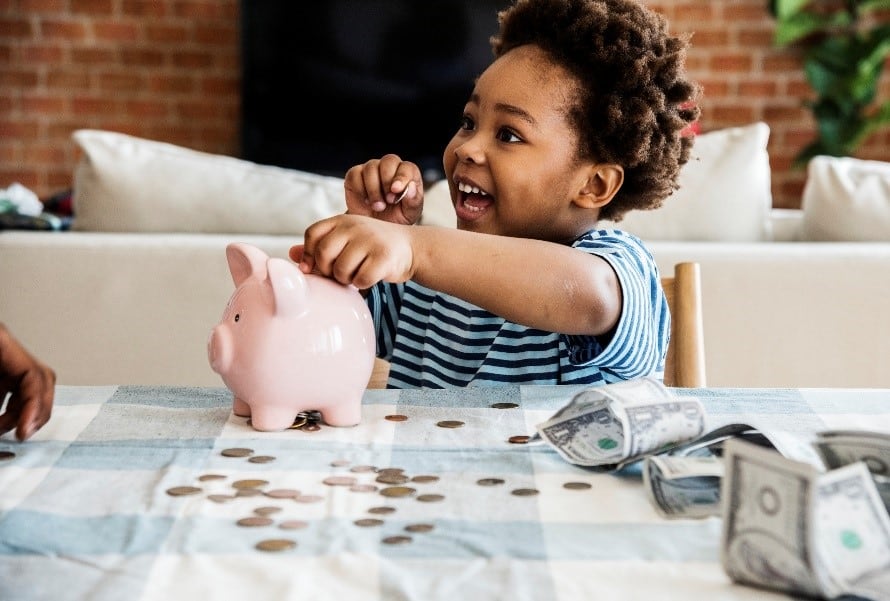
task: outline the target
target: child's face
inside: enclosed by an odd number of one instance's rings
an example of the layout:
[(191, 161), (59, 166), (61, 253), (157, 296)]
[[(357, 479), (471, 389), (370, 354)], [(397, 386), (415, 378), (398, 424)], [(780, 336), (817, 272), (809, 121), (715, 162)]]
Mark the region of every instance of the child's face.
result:
[(465, 108), (461, 126), (446, 148), (444, 155), (444, 167), (457, 217), (458, 227), (464, 230), (568, 243), (587, 230), (597, 217), (573, 204), (572, 198), (586, 179), (590, 164), (577, 161), (577, 135), (567, 120), (567, 110), (573, 100), (577, 83), (569, 73), (555, 64), (536, 46), (527, 45), (513, 49), (498, 59), (480, 76)]

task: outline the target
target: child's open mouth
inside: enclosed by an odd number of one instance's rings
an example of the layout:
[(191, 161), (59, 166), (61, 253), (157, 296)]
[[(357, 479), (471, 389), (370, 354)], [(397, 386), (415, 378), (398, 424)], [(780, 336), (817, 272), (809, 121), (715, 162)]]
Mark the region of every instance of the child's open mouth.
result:
[(465, 221), (473, 221), (485, 214), (494, 201), (492, 196), (485, 191), (475, 186), (461, 182), (457, 185), (459, 193), (455, 208), (458, 219)]

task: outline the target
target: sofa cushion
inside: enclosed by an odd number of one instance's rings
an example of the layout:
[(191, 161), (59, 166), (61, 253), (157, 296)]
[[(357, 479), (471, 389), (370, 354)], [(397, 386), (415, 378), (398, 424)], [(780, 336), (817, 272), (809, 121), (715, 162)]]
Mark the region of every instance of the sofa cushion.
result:
[(890, 241), (890, 163), (842, 157), (817, 156), (810, 160), (802, 201), (803, 214), (802, 237), (808, 241)]
[(748, 125), (712, 131), (697, 136), (690, 160), (682, 169), (678, 181), (680, 188), (663, 202), (662, 207), (649, 211), (631, 211), (619, 223), (603, 222), (605, 227), (617, 227), (635, 234), (645, 240), (727, 241), (746, 242), (770, 240), (771, 174), (767, 146), (770, 131), (767, 124), (759, 122)]
[(174, 145), (102, 130), (77, 130), (72, 136), (84, 155), (75, 169), (73, 201), (75, 214), (73, 229), (87, 231), (229, 233), (302, 235), (307, 226), (318, 220), (345, 211), (343, 179), (258, 164), (227, 156), (204, 153)]

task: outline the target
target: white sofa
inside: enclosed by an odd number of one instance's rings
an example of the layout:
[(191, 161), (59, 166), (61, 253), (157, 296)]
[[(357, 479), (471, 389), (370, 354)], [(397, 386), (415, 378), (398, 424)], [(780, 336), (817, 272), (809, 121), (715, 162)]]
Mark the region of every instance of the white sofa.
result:
[[(307, 224), (321, 216), (342, 211), (342, 181), (251, 164), (103, 132), (82, 132), (79, 142), (86, 153), (75, 177), (75, 231), (66, 232), (0, 231), (0, 318), (29, 348), (57, 370), (59, 384), (160, 384), (190, 386), (221, 386), (221, 379), (209, 369), (205, 343), (233, 288), (225, 260), (225, 244), (237, 240), (255, 244), (273, 256), (285, 256)], [(724, 387), (888, 387), (890, 347), (890, 242), (878, 240), (849, 242), (806, 241), (807, 212), (770, 210), (768, 203), (746, 217), (730, 210), (716, 212), (729, 223), (704, 228), (696, 240), (659, 239), (646, 222), (628, 219), (627, 227), (644, 237), (664, 273), (680, 261), (698, 261), (702, 268), (708, 385)], [(763, 174), (751, 175), (744, 166), (752, 157), (736, 157), (739, 181), (731, 181), (703, 156), (685, 176), (684, 189), (696, 192), (696, 178), (719, 178), (722, 206), (728, 207), (733, 193), (744, 197), (757, 187), (763, 194)], [(449, 206), (441, 184), (428, 191), (426, 220), (447, 225)], [(645, 218), (667, 223), (674, 208), (686, 218), (695, 213), (676, 199)], [(704, 152), (720, 140), (704, 135), (699, 143)], [(758, 152), (766, 153), (762, 128), (756, 127)], [(715, 155), (730, 160), (733, 149), (723, 147)], [(759, 232), (744, 234), (746, 219)], [(751, 138), (751, 129), (732, 134)], [(679, 227), (673, 237), (688, 235)], [(177, 168), (166, 172), (165, 160)]]

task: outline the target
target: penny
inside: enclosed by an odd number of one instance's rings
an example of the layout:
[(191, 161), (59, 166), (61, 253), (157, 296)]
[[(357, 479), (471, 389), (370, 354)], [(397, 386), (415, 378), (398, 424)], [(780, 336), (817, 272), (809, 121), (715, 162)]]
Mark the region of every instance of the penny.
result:
[(258, 455), (260, 456), (255, 456), (248, 458), (248, 462), (258, 464), (264, 464), (272, 462), (276, 460), (276, 457), (267, 455)]
[(508, 438), (508, 442), (512, 444), (524, 444), (529, 442), (530, 436), (526, 435), (515, 435)]
[(293, 499), (297, 502), (306, 504), (319, 502), (324, 500), (324, 497), (317, 495), (312, 495), (306, 494), (308, 495), (300, 495)]
[(262, 551), (273, 552), (279, 552), (289, 550), (294, 548), (298, 545), (295, 541), (287, 539), (269, 539), (261, 541), (255, 545), (255, 548)]
[(393, 507), (387, 506), (380, 506), (376, 507), (368, 508), (368, 513), (380, 515), (387, 515), (395, 512), (397, 510)]
[(591, 488), (591, 484), (584, 482), (567, 482), (563, 484), (564, 488), (571, 490), (585, 490)]
[(256, 489), (269, 484), (269, 482), (265, 480), (257, 479), (246, 479), (242, 480), (239, 480), (232, 483), (233, 488), (240, 489)]
[(356, 478), (349, 476), (331, 476), (324, 479), (323, 483), (329, 486), (353, 486), (356, 482)]
[(511, 494), (518, 496), (533, 496), (539, 494), (539, 492), (537, 489), (527, 488), (520, 488), (512, 491), (511, 490)]
[(495, 478), (485, 478), (477, 480), (477, 484), (481, 486), (493, 486), (497, 485), (504, 484), (504, 480), (499, 478)]
[(519, 407), (518, 403), (508, 402), (498, 402), (491, 405), (492, 408), (499, 409), (510, 409)]
[(397, 474), (395, 475), (403, 474), (405, 470), (402, 468), (388, 467), (390, 468), (382, 468), (377, 471), (378, 475), (390, 475)]
[(298, 417), (288, 429), (299, 429), (308, 423), (308, 419), (304, 417), (300, 418)]
[(197, 487), (191, 486), (179, 486), (170, 488), (166, 491), (168, 495), (175, 496), (183, 496), (196, 494), (202, 492), (202, 489)]
[(384, 484), (394, 484), (394, 485), (406, 483), (409, 479), (406, 475), (398, 473), (389, 473), (380, 475), (376, 478), (376, 482)]
[(424, 502), (437, 502), (441, 501), (445, 498), (444, 495), (438, 494), (422, 494), (417, 497), (417, 501)]
[(331, 468), (332, 467), (343, 467), (347, 466), (351, 463), (349, 460), (343, 459), (338, 459), (340, 460), (335, 460), (330, 463)]
[(231, 501), (237, 498), (233, 495), (219, 494), (210, 494), (207, 498), (211, 501), (217, 503), (226, 503)]
[(312, 423), (311, 422), (304, 425), (300, 428), (301, 431), (308, 432), (315, 432), (320, 430), (321, 428), (318, 424)]
[(430, 483), (437, 482), (440, 478), (434, 475), (418, 475), (411, 478), (411, 482), (422, 483)]
[(385, 544), (392, 545), (397, 545), (410, 543), (413, 540), (410, 536), (400, 535), (384, 537), (381, 541)]
[(221, 455), (228, 457), (246, 457), (254, 453), (253, 449), (245, 448), (229, 448), (221, 451)]
[(410, 487), (402, 486), (391, 486), (380, 490), (380, 494), (386, 497), (404, 497), (413, 495), (416, 491), (416, 489)]
[(362, 493), (371, 492), (375, 492), (379, 489), (377, 486), (370, 484), (356, 484), (351, 486), (349, 490), (353, 492)]
[(256, 488), (244, 488), (237, 490), (236, 495), (238, 497), (249, 497), (258, 496), (264, 493)]
[(278, 527), (284, 530), (292, 530), (303, 529), (309, 526), (308, 522), (300, 520), (285, 520), (280, 523)]
[(263, 494), (268, 497), (277, 499), (294, 498), (300, 495), (300, 491), (295, 489), (272, 489), (274, 490), (265, 491)]
[(409, 532), (414, 533), (424, 533), (432, 531), (434, 528), (433, 524), (424, 523), (408, 524), (404, 529)]
[(386, 415), (383, 419), (394, 422), (402, 422), (407, 421), (408, 417), (406, 415), (398, 414), (392, 414), (390, 415)]
[(261, 516), (268, 516), (282, 511), (282, 507), (270, 506), (262, 506), (254, 509), (254, 514)]
[(199, 476), (198, 480), (203, 482), (205, 481), (209, 481), (225, 479), (226, 476), (218, 474), (205, 474), (200, 476)]
[(459, 428), (465, 425), (465, 423), (461, 421), (455, 420), (445, 420), (439, 421), (436, 425), (440, 427), (450, 429)]
[(246, 527), (258, 527), (267, 526), (273, 524), (274, 522), (271, 518), (260, 516), (251, 516), (244, 518), (240, 519), (235, 523), (239, 526)]
[(356, 526), (365, 527), (374, 527), (382, 525), (384, 522), (383, 520), (375, 518), (361, 518), (355, 520), (354, 523)]
[(368, 473), (377, 471), (375, 467), (370, 465), (358, 465), (350, 468), (349, 472), (358, 473)]

